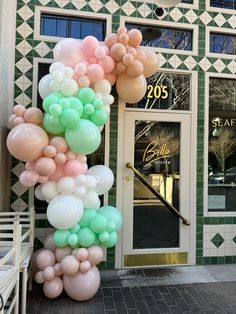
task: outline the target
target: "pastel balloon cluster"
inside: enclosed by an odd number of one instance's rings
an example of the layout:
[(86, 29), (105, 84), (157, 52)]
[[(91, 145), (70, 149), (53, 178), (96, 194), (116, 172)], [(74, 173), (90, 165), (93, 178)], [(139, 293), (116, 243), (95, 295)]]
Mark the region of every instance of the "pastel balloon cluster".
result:
[(39, 284), (43, 284), (44, 293), (47, 297), (52, 299), (58, 297), (62, 292), (64, 287), (65, 292), (72, 298), (79, 301), (82, 301), (92, 297), (97, 291), (100, 284), (100, 274), (96, 267), (103, 259), (104, 254), (102, 249), (98, 246), (93, 246), (89, 248), (72, 249), (68, 247), (62, 248), (57, 248), (53, 243), (51, 235), (46, 238), (44, 245), (45, 249), (36, 252), (36, 266), (35, 281)]
[(63, 247), (70, 246), (74, 248), (77, 247), (89, 247), (93, 245), (100, 245), (108, 248), (112, 247), (117, 243), (118, 237), (117, 231), (121, 229), (122, 223), (122, 217), (119, 211), (115, 207), (109, 206), (103, 206), (97, 210), (91, 209), (84, 209), (83, 214), (81, 218), (78, 223), (69, 229), (62, 229), (56, 230), (53, 236), (54, 242), (57, 247)]
[(13, 113), (9, 118), (9, 120), (8, 124), (10, 129), (12, 129), (16, 126), (20, 124), (27, 123), (33, 123), (31, 124), (41, 125), (43, 118), (43, 114), (41, 110), (39, 108), (33, 107), (26, 109), (24, 106), (20, 105), (15, 105), (13, 109)]

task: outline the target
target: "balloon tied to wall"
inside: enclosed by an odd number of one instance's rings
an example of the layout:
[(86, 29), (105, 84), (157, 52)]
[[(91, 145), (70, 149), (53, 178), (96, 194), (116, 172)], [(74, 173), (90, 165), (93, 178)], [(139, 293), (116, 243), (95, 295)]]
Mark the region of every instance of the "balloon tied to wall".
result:
[(66, 38), (59, 41), (54, 48), (54, 62), (50, 65), (49, 73), (40, 80), (38, 88), (43, 101), (42, 105), (44, 112), (34, 106), (27, 109), (21, 105), (16, 105), (9, 119), (9, 126), (11, 130), (7, 138), (7, 147), (12, 156), (25, 163), (25, 169), (20, 175), (20, 181), (23, 186), (30, 187), (36, 186), (35, 191), (36, 198), (48, 202), (47, 211), (47, 217), (51, 225), (57, 230), (45, 240), (44, 249), (35, 253), (34, 258), (37, 271), (35, 275), (36, 282), (42, 284), (45, 295), (49, 298), (58, 297), (64, 289), (69, 296), (76, 300), (86, 300), (92, 297), (97, 292), (100, 282), (100, 275), (96, 265), (103, 260), (103, 248), (110, 248), (116, 245), (118, 238), (118, 233), (122, 225), (122, 217), (120, 211), (112, 206), (101, 206), (99, 197), (110, 190), (114, 181), (113, 172), (105, 165), (94, 165), (88, 169), (86, 155), (94, 153), (99, 147), (101, 140), (101, 132), (109, 117), (110, 107), (114, 103), (114, 98), (111, 94), (112, 85), (116, 84), (116, 88), (118, 95), (122, 100), (133, 104), (141, 100), (145, 95), (147, 86), (146, 79), (154, 74), (158, 67), (158, 59), (156, 53), (150, 48), (141, 48), (142, 36), (140, 30), (120, 27), (117, 32), (106, 36), (104, 43), (100, 43), (94, 36), (88, 36), (81, 40)]

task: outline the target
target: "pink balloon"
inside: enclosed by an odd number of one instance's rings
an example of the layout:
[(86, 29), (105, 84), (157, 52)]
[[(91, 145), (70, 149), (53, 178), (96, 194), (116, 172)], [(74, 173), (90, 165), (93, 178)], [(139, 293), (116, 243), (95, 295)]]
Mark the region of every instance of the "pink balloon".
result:
[(86, 174), (88, 169), (88, 167), (87, 163), (83, 163), (81, 166), (81, 174)]
[(55, 270), (53, 266), (47, 266), (43, 271), (43, 275), (44, 279), (50, 281), (48, 280), (52, 280), (55, 276), (56, 275)]
[(53, 174), (56, 170), (56, 165), (53, 159), (52, 158), (44, 157), (40, 157), (35, 163), (35, 169), (39, 175), (44, 176), (48, 175), (49, 176)]
[(73, 152), (69, 150), (66, 152), (66, 156), (67, 160), (72, 160), (76, 159), (76, 154)]
[(34, 280), (35, 278), (36, 283), (40, 284), (44, 283), (45, 279), (43, 273), (43, 271), (38, 271), (35, 275)]
[(134, 58), (132, 54), (130, 53), (126, 53), (123, 58), (122, 61), (124, 64), (124, 65), (128, 66), (132, 64), (134, 60)]
[(129, 41), (129, 37), (127, 33), (123, 33), (119, 35), (119, 42), (124, 45), (127, 45)]
[(54, 158), (55, 163), (58, 165), (64, 165), (67, 159), (65, 154), (63, 153), (57, 153), (55, 157)]
[(95, 37), (91, 36), (88, 36), (84, 38), (82, 44), (82, 48), (84, 53), (89, 57), (94, 55), (95, 53), (96, 48), (99, 47), (99, 43), (97, 39)]
[(8, 122), (8, 126), (11, 130), (15, 125), (14, 124), (14, 119), (17, 117), (15, 116), (17, 115), (13, 114), (9, 117)]
[(52, 251), (55, 252), (57, 247), (56, 246), (54, 243), (53, 238), (53, 234), (49, 234), (51, 235), (48, 235), (44, 241), (44, 248)]
[(87, 75), (92, 82), (96, 82), (101, 80), (102, 78), (103, 80), (104, 75), (104, 71), (102, 67), (98, 64), (91, 64), (90, 66), (89, 64), (87, 71)]
[(109, 73), (110, 74), (106, 74), (104, 78), (110, 82), (112, 86), (116, 83), (117, 78), (116, 75)]
[(54, 146), (50, 145), (49, 145), (45, 147), (44, 146), (43, 152), (45, 157), (47, 157), (51, 158), (55, 157), (57, 152), (56, 153), (56, 148)]
[(20, 117), (16, 117), (13, 122), (13, 127), (14, 127), (21, 124), (25, 123), (25, 122), (24, 118), (19, 116)]
[(126, 49), (124, 45), (120, 43), (117, 43), (113, 45), (112, 46), (110, 50), (110, 54), (112, 58), (116, 61), (121, 61), (126, 52)]
[(68, 147), (66, 142), (64, 138), (57, 136), (52, 138), (51, 137), (49, 144), (50, 142), (50, 145), (54, 146), (56, 149), (58, 153), (65, 153), (67, 151)]
[(78, 83), (80, 87), (86, 87), (90, 86), (90, 80), (88, 76), (86, 75), (81, 76), (78, 80)]
[(81, 47), (81, 43), (79, 40), (71, 38), (64, 38), (57, 43), (53, 51), (54, 59), (56, 61), (63, 63), (64, 65), (73, 67), (78, 63), (86, 60), (86, 56), (84, 52), (82, 51)]
[(39, 269), (42, 270), (48, 266), (54, 266), (56, 260), (55, 257), (54, 253), (52, 251), (48, 250), (45, 249), (40, 252), (39, 253), (36, 258), (36, 264)]
[(76, 160), (80, 161), (82, 163), (86, 163), (87, 162), (87, 158), (86, 155), (78, 154), (76, 156)]
[(137, 48), (132, 47), (128, 48), (128, 53), (132, 54), (135, 59), (137, 56), (137, 49), (140, 49), (138, 48)]
[(63, 284), (62, 280), (58, 277), (56, 277), (51, 280), (44, 283), (43, 289), (45, 296), (51, 299), (57, 298), (62, 292), (63, 290)]
[(98, 63), (98, 59), (94, 56), (90, 56), (92, 57), (89, 57), (89, 63), (92, 64), (97, 64)]
[(112, 72), (115, 66), (115, 63), (113, 59), (109, 56), (105, 56), (102, 60), (99, 60), (99, 64), (103, 69), (105, 73), (109, 73)]
[(60, 263), (56, 263), (54, 267), (56, 275), (57, 276), (61, 276), (62, 274), (61, 270)]
[(92, 265), (96, 265), (100, 263), (102, 261), (104, 254), (104, 253), (101, 247), (97, 246), (93, 246), (88, 248), (88, 259), (91, 263)]
[(76, 257), (81, 261), (85, 261), (88, 257), (88, 250), (84, 248), (80, 248), (80, 250), (79, 248), (76, 254)]
[(117, 34), (120, 35), (124, 33), (127, 33), (127, 28), (122, 26), (120, 26), (117, 30)]
[(43, 115), (42, 111), (39, 108), (34, 107), (27, 109), (24, 113), (24, 118), (26, 122), (35, 124), (40, 125), (43, 119)]
[(88, 272), (84, 273), (78, 272), (76, 275), (72, 276), (68, 276), (64, 275), (63, 278), (64, 288), (67, 294), (73, 299), (79, 301), (83, 301), (87, 300), (91, 298), (97, 293), (100, 283), (100, 275), (98, 270), (96, 267), (92, 267)]
[(78, 75), (82, 76), (86, 74), (87, 72), (87, 65), (85, 63), (81, 62), (82, 63), (78, 63), (75, 67), (75, 71)]
[(82, 168), (82, 164), (77, 160), (69, 160), (69, 162), (68, 160), (64, 166), (64, 172), (66, 176), (70, 176), (72, 177), (79, 176), (79, 175), (81, 172)]
[(15, 105), (13, 108), (13, 112), (16, 116), (20, 116), (23, 117), (24, 115), (24, 113), (26, 109), (23, 105)]
[(43, 148), (48, 145), (49, 139), (47, 133), (43, 129), (36, 125), (29, 123), (23, 123), (13, 128), (8, 135), (7, 140), (7, 146), (10, 153), (16, 158), (23, 161), (32, 161), (37, 159), (42, 156), (43, 152)]
[(25, 171), (23, 171), (20, 176), (19, 179), (20, 183), (24, 186), (28, 187), (32, 187), (33, 186), (37, 183), (38, 179), (34, 180), (33, 181), (31, 176), (29, 180), (28, 176), (29, 172), (28, 170)]
[(126, 71), (126, 67), (122, 62), (118, 62), (116, 65), (116, 70), (121, 73), (122, 73)]
[(26, 170), (34, 170), (35, 166), (35, 162), (29, 161), (31, 162), (26, 162), (25, 167)]
[(85, 273), (89, 271), (91, 269), (91, 265), (90, 261), (86, 260), (81, 262), (80, 261), (80, 266), (79, 268), (81, 273)]
[(46, 181), (49, 181), (49, 177), (45, 176), (39, 176), (38, 183), (42, 183), (41, 184), (48, 182)]
[(35, 171), (31, 170), (29, 171), (27, 171), (27, 180), (34, 182), (37, 182), (39, 178), (39, 176)]
[(56, 166), (56, 170), (49, 178), (50, 180), (56, 182), (60, 180), (64, 175), (65, 177), (64, 170), (64, 165), (58, 165)]
[(61, 270), (62, 274), (66, 275), (71, 276), (75, 275), (78, 271), (80, 266), (80, 263), (75, 256), (71, 255), (67, 255), (69, 256), (64, 257), (61, 262), (60, 265)]
[(95, 53), (95, 57), (100, 60), (104, 58), (106, 55), (106, 50), (102, 47), (98, 47), (97, 49), (96, 47)]
[(107, 47), (110, 48), (115, 44), (118, 43), (118, 38), (117, 34), (113, 33), (109, 34), (111, 35), (106, 36), (106, 37), (104, 42)]
[(57, 262), (59, 262), (60, 263), (65, 256), (71, 255), (72, 251), (73, 250), (69, 247), (66, 247), (62, 248), (57, 248), (55, 252), (55, 254)]

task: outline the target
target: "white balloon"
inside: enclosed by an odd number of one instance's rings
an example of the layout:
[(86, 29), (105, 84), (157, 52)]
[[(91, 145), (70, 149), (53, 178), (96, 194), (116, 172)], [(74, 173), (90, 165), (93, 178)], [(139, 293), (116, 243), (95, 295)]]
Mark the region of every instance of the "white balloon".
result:
[(71, 177), (62, 177), (58, 182), (57, 184), (57, 188), (60, 193), (66, 195), (70, 194), (74, 192), (76, 185), (75, 187), (75, 182), (73, 178)]
[(47, 182), (42, 184), (42, 185), (41, 189), (42, 193), (46, 199), (51, 199), (58, 195), (59, 193), (58, 189), (57, 188), (57, 183), (53, 181), (49, 181)]
[(103, 79), (97, 82), (96, 83), (94, 87), (96, 93), (101, 93), (102, 95), (106, 95), (110, 94), (111, 90), (111, 85), (109, 81), (105, 79)]
[(42, 201), (46, 200), (45, 199), (45, 198), (41, 190), (42, 186), (42, 184), (38, 185), (35, 189), (34, 193), (36, 198)]
[(175, 6), (181, 2), (181, 0), (155, 0), (156, 3), (158, 7), (165, 8), (171, 7)]
[(77, 177), (76, 176), (75, 183), (76, 181), (76, 185), (85, 185), (87, 182), (87, 177), (85, 175), (81, 175)]
[(60, 86), (60, 91), (66, 96), (71, 96), (75, 95), (78, 91), (78, 86), (77, 82), (72, 79), (67, 79), (63, 80), (63, 81)]
[(73, 69), (67, 66), (67, 68), (66, 66), (63, 72), (63, 76), (67, 78), (71, 78), (74, 74), (74, 73)]
[(89, 175), (93, 175), (97, 180), (98, 184), (96, 188), (94, 190), (98, 193), (96, 194), (101, 195), (110, 190), (114, 182), (114, 176), (112, 171), (107, 167), (103, 165), (97, 165), (88, 169), (87, 174)]
[(56, 62), (52, 63), (49, 69), (49, 73), (51, 74), (55, 71), (59, 71), (62, 72), (64, 70), (65, 66), (63, 63), (59, 62)]
[(87, 178), (86, 186), (88, 190), (93, 190), (95, 189), (97, 185), (97, 181), (95, 177), (92, 175), (88, 175), (86, 176)]
[(48, 206), (47, 209), (47, 218), (52, 226), (58, 229), (62, 229), (63, 230), (71, 228), (76, 224), (78, 223), (81, 218), (83, 214), (83, 204), (81, 200), (72, 195), (58, 195), (50, 201)]
[(109, 105), (105, 105), (104, 107), (103, 105), (103, 109), (109, 116), (110, 112), (110, 106)]
[(105, 95), (103, 98), (104, 105), (110, 105), (114, 103), (114, 97), (111, 95)]
[(86, 195), (87, 192), (84, 186), (81, 186), (77, 188), (74, 193), (76, 197), (81, 198), (83, 199)]
[(96, 210), (100, 208), (100, 200), (97, 193), (94, 191), (89, 191), (86, 195), (83, 201), (84, 208), (94, 209)]
[(45, 76), (39, 81), (38, 88), (39, 93), (42, 99), (46, 98), (51, 92), (50, 83), (52, 79), (50, 74), (48, 74)]
[(61, 72), (57, 70), (58, 71), (54, 71), (52, 74), (52, 77), (53, 81), (59, 83), (63, 81), (63, 76), (62, 72)]
[(59, 91), (60, 89), (60, 85), (61, 83), (56, 82), (58, 81), (52, 80), (51, 80), (49, 85), (52, 92), (53, 91)]

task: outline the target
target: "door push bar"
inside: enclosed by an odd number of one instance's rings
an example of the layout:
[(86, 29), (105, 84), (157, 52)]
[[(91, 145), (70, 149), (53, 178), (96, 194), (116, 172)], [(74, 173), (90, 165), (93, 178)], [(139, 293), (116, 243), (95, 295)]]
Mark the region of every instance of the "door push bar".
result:
[(190, 226), (190, 221), (186, 219), (179, 213), (177, 209), (170, 204), (159, 192), (155, 190), (152, 186), (144, 177), (132, 164), (132, 163), (129, 162), (125, 164), (127, 168), (133, 170), (133, 171), (135, 175), (149, 190), (150, 191), (166, 206), (176, 217), (181, 219), (183, 224), (187, 226)]

